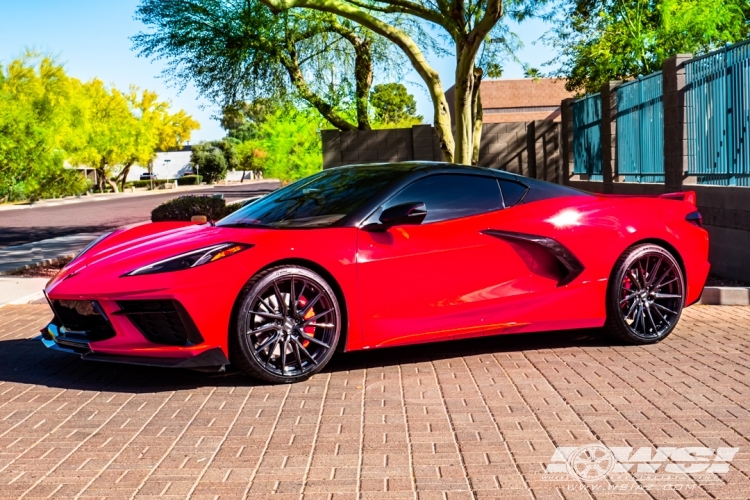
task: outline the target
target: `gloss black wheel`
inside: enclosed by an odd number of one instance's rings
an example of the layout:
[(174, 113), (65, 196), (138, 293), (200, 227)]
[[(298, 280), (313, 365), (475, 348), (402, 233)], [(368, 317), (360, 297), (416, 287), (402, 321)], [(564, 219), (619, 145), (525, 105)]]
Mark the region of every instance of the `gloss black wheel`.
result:
[(246, 373), (266, 381), (278, 383), (290, 383), (305, 379), (321, 370), (332, 357), (341, 332), (341, 311), (335, 293), (322, 277), (309, 269), (296, 266), (283, 266), (269, 269), (252, 279), (241, 296), (241, 305), (238, 309), (232, 346), (233, 362)]
[(645, 244), (630, 248), (617, 261), (608, 288), (607, 307), (608, 317), (604, 328), (608, 333), (621, 340), (636, 344), (648, 344), (658, 342), (670, 334), (679, 320), (685, 301), (684, 278), (680, 266), (671, 253), (659, 246), (651, 244)]

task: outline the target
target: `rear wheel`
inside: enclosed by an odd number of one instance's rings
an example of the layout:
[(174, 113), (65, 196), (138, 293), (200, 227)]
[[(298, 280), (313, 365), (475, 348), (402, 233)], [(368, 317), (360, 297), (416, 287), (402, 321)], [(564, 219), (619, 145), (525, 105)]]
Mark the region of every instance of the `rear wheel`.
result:
[(680, 317), (685, 301), (684, 278), (680, 267), (673, 255), (660, 246), (652, 244), (645, 244), (631, 247), (616, 262), (608, 288), (606, 332), (617, 339), (634, 344), (649, 344), (658, 342), (671, 333)]
[(341, 332), (341, 311), (335, 293), (322, 277), (311, 270), (297, 266), (281, 266), (268, 269), (252, 279), (244, 289), (234, 323), (235, 327), (231, 340), (232, 362), (247, 374), (269, 382), (278, 383), (290, 383), (303, 380), (320, 371), (332, 357)]

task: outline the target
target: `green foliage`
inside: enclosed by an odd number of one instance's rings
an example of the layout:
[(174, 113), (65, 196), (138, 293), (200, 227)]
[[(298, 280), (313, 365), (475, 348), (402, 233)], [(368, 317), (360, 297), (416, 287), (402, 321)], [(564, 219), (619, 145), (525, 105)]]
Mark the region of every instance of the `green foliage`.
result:
[(208, 196), (202, 196), (188, 195), (172, 199), (156, 207), (151, 213), (151, 218), (152, 222), (172, 221), (190, 221), (192, 216), (201, 215), (205, 216), (210, 220), (217, 220), (224, 217), (226, 208), (226, 204), (224, 198), (215, 198)]
[(181, 177), (177, 180), (180, 186), (195, 185), (200, 184), (203, 180), (203, 176), (197, 175), (188, 175)]
[(697, 55), (746, 38), (750, 32), (750, 3), (746, 0), (576, 0), (570, 2), (548, 40), (560, 50), (562, 56), (547, 64), (557, 66), (556, 74), (567, 79), (566, 88), (579, 93), (598, 92), (602, 84), (612, 80), (626, 80), (660, 70), (663, 60), (680, 53), (692, 53)]
[(408, 121), (422, 122), (423, 117), (416, 115), (416, 101), (413, 95), (409, 94), (405, 86), (400, 83), (386, 83), (384, 84), (375, 85), (370, 95), (370, 100), (377, 122), (384, 125), (393, 124), (399, 124)]
[(219, 143), (224, 143), (224, 141), (214, 141), (212, 142), (200, 143), (192, 147), (191, 163), (197, 167), (199, 172), (208, 183), (213, 183), (226, 177), (228, 166), (228, 162), (224, 152), (227, 150), (232, 151), (232, 144), (226, 143), (223, 148), (218, 146)]
[(77, 172), (64, 169), (64, 156), (62, 151), (67, 136), (75, 124), (71, 116), (75, 111), (72, 101), (71, 90), (72, 81), (65, 73), (61, 65), (51, 58), (28, 52), (4, 68), (0, 66), (0, 201), (18, 201), (28, 198), (36, 199), (46, 197), (80, 194), (88, 187), (84, 178)]
[(80, 172), (66, 167), (66, 161), (74, 166), (84, 165), (97, 170), (101, 191), (106, 181), (116, 190), (114, 179), (124, 179), (131, 164), (138, 162), (145, 165), (154, 156), (156, 148), (165, 148), (188, 139), (198, 124), (182, 110), (171, 115), (168, 103), (160, 102), (154, 93), (133, 88), (126, 94), (107, 87), (99, 80), (83, 83), (67, 75), (63, 67), (52, 58), (28, 52), (4, 68), (0, 66), (0, 202), (81, 194), (91, 186)]
[(248, 170), (263, 170), (265, 178), (277, 178), (283, 181), (292, 181), (305, 177), (322, 169), (322, 145), (319, 131), (323, 123), (321, 116), (313, 110), (299, 110), (291, 106), (278, 110), (268, 117), (259, 128), (256, 139), (244, 142), (237, 147), (238, 155)]
[(275, 100), (266, 98), (259, 98), (249, 102), (240, 102), (225, 106), (222, 110), (221, 125), (227, 132), (227, 137), (240, 142), (244, 142), (256, 138), (260, 127), (272, 113), (284, 105)]
[[(395, 46), (355, 23), (329, 13), (301, 10), (280, 14), (273, 11), (258, 0), (235, 2), (211, 0), (141, 0), (135, 17), (146, 25), (147, 30), (133, 37), (135, 47), (141, 55), (154, 59), (165, 59), (168, 63), (165, 76), (182, 84), (191, 83), (207, 98), (225, 107), (233, 107), (245, 101), (289, 102), (299, 98), (315, 108), (334, 126), (343, 129), (369, 128), (366, 99), (372, 80), (373, 71), (392, 72), (403, 58)], [(231, 126), (225, 129), (238, 132), (230, 137), (243, 141), (251, 138), (243, 128)], [(345, 115), (348, 108), (357, 108), (355, 120)]]

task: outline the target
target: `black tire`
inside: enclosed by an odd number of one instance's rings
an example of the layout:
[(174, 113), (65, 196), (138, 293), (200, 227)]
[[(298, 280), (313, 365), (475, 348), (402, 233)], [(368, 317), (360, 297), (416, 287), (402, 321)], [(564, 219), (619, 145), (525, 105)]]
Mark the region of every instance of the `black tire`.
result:
[(609, 283), (606, 301), (607, 307), (607, 319), (603, 330), (610, 336), (627, 343), (640, 345), (658, 343), (670, 334), (678, 322), (685, 303), (685, 284), (681, 267), (672, 254), (662, 247), (654, 244), (641, 244), (629, 248), (615, 263)]
[(333, 355), (341, 333), (341, 309), (336, 295), (325, 279), (310, 269), (292, 265), (286, 265), (267, 269), (252, 278), (245, 287), (239, 297), (230, 333), (230, 355), (232, 363), (246, 374), (270, 383), (294, 383), (308, 378), (323, 369)]

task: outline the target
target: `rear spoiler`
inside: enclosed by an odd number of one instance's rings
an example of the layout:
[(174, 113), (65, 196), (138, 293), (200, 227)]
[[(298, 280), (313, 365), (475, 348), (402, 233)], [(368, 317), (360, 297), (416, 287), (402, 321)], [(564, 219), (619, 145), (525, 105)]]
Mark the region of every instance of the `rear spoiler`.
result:
[(685, 191), (679, 192), (666, 193), (658, 196), (658, 198), (665, 199), (670, 199), (687, 202), (694, 206), (697, 206), (697, 197), (695, 191)]
[(657, 195), (649, 195), (645, 194), (639, 195), (613, 194), (603, 194), (597, 193), (598, 196), (609, 198), (656, 198), (674, 200), (687, 202), (694, 206), (697, 206), (697, 196), (695, 191), (683, 191), (679, 192), (674, 192)]

